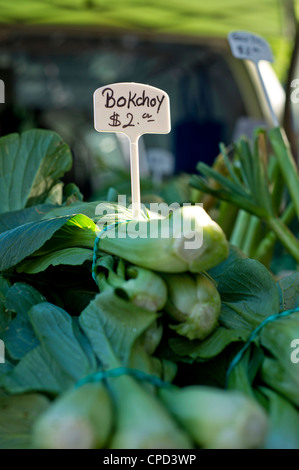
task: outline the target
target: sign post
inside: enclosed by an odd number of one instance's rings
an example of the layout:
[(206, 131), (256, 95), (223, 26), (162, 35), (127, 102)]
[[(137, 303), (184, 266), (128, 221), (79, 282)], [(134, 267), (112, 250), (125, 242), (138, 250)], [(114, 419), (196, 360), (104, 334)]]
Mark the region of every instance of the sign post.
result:
[(138, 141), (140, 136), (144, 134), (155, 133), (168, 134), (171, 128), (170, 117), (169, 97), (165, 92), (157, 88), (147, 85), (136, 83), (116, 83), (98, 88), (94, 93), (94, 127), (99, 132), (120, 132), (127, 135), (130, 141), (130, 159), (131, 181), (131, 189), (133, 213), (133, 217), (137, 219), (141, 219), (141, 212), (139, 162)]

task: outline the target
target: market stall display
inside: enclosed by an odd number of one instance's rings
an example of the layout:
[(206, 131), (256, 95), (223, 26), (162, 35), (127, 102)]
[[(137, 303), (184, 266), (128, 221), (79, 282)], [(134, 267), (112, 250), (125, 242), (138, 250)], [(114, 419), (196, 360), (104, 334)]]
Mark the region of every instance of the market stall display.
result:
[[(229, 146), (220, 143), (220, 152), (212, 166), (199, 161), (196, 171), (185, 184), (193, 194), (187, 204), (167, 204), (159, 197), (154, 204), (141, 203), (139, 192), (138, 156), (137, 138), (144, 132), (169, 132), (170, 125), (167, 96), (162, 90), (140, 84), (120, 83), (100, 88), (95, 95), (95, 127), (99, 132), (121, 127), (135, 147), (131, 154), (132, 204), (123, 201), (112, 187), (104, 200), (86, 201), (75, 183), (64, 184), (64, 176), (72, 166), (72, 151), (58, 134), (50, 130), (33, 129), (0, 137), (0, 449), (256, 449), (299, 448), (299, 299), (299, 241), (299, 173), (286, 135), (272, 112), (274, 128), (257, 128), (252, 139), (243, 137)], [(123, 116), (113, 108), (136, 103), (141, 98), (138, 118), (127, 109)], [(292, 270), (277, 264), (277, 248), (287, 254)], [(152, 115), (143, 109), (145, 103), (153, 108)], [(151, 124), (153, 115), (159, 125)]]

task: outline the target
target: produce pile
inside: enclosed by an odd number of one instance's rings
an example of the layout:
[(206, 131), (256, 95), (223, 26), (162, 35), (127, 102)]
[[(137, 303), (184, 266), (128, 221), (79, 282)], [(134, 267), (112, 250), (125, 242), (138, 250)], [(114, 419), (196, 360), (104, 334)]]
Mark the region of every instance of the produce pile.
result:
[[(144, 208), (142, 221), (134, 221), (130, 209), (111, 201), (85, 202), (75, 184), (64, 185), (61, 178), (72, 166), (71, 151), (56, 133), (44, 130), (33, 130), (0, 138), (0, 337), (5, 347), (5, 362), (0, 363), (0, 448), (99, 449), (210, 449), (299, 448), (299, 366), (293, 345), (299, 337), (299, 272), (276, 278), (268, 266), (277, 240), (295, 261), (299, 261), (298, 240), (288, 225), (299, 216), (296, 179), (298, 174), (280, 129), (258, 132), (253, 146), (243, 138), (230, 156), (224, 147), (213, 168), (198, 164), (202, 176), (194, 175), (190, 183), (197, 190), (203, 205), (182, 206), (166, 217)], [(203, 243), (190, 248), (190, 234), (180, 230), (185, 223), (202, 236)], [(268, 154), (266, 138), (271, 140), (271, 159)], [(158, 238), (149, 237), (153, 227), (157, 229)], [(132, 238), (133, 231), (141, 236)], [(165, 235), (166, 226), (171, 234)]]

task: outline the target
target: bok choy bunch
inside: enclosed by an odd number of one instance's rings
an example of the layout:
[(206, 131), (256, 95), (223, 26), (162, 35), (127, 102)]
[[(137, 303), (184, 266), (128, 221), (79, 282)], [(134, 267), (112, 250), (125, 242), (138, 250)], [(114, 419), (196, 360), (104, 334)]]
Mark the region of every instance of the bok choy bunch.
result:
[(180, 423), (188, 432), (197, 444), (205, 448), (219, 449), (256, 448), (262, 446), (265, 440), (268, 428), (268, 423), (267, 416), (263, 408), (253, 400), (248, 398), (243, 394), (236, 391), (227, 391), (205, 386), (189, 386), (191, 387), (180, 388), (164, 389), (160, 391), (160, 395), (166, 406)]
[(60, 397), (56, 399), (52, 405), (44, 413), (40, 415), (33, 428), (33, 443), (37, 448), (48, 449), (82, 449), (103, 448), (107, 443), (109, 437), (112, 431), (113, 417), (113, 404), (108, 391), (102, 383), (87, 383), (78, 388), (72, 388)]
[[(291, 364), (289, 342), (298, 331), (298, 315), (276, 319), (276, 325), (270, 323), (255, 336), (254, 351), (248, 348), (246, 356), (231, 370), (232, 360), (264, 320), (276, 313), (298, 306), (299, 276), (278, 285), (267, 268), (229, 245), (223, 230), (200, 205), (178, 206), (167, 217), (145, 209), (141, 220), (133, 220), (130, 208), (107, 201), (100, 202), (109, 213), (109, 217), (97, 213), (98, 202), (83, 202), (77, 187), (65, 187), (60, 179), (71, 163), (70, 151), (58, 136), (46, 131), (29, 132), (0, 139), (0, 190), (2, 204), (0, 208), (0, 338), (5, 346), (5, 363), (0, 363), (0, 448), (16, 448), (20, 445), (33, 448), (182, 449), (220, 448), (261, 448), (276, 445), (278, 424), (292, 420), (288, 435), (298, 436), (298, 387), (297, 364)], [(241, 199), (250, 205), (251, 194)], [(294, 438), (289, 440), (294, 447), (299, 441)]]
[(189, 271), (197, 273), (211, 268), (225, 259), (228, 255), (228, 244), (225, 236), (219, 225), (213, 221), (200, 205), (194, 206), (184, 206), (171, 212), (169, 216), (158, 218), (154, 213), (149, 219), (120, 223), (113, 228), (102, 233), (100, 239), (100, 248), (104, 251), (123, 258), (133, 264), (156, 271), (174, 273)]

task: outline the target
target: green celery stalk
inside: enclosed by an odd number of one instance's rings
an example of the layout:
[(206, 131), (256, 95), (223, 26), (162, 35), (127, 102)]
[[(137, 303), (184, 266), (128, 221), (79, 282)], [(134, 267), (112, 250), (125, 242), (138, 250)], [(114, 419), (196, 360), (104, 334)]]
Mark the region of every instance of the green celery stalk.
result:
[[(298, 263), (299, 261), (299, 243), (297, 239), (294, 235), (289, 229), (283, 221), (283, 220), (277, 217), (272, 217), (268, 219), (268, 224), (270, 228), (274, 231), (277, 237), (286, 248)], [(296, 211), (295, 204), (294, 206)]]
[(242, 246), (240, 247), (243, 252), (249, 257), (252, 257), (253, 250), (256, 245), (259, 234), (261, 223), (260, 219), (258, 217), (254, 216), (250, 216), (250, 218), (247, 233), (244, 239)]
[(217, 222), (220, 226), (224, 232), (228, 240), (229, 239), (230, 239), (238, 213), (239, 209), (231, 204), (225, 201), (221, 200), (219, 206), (219, 211), (217, 219)]
[(283, 129), (276, 127), (277, 128), (270, 129), (268, 134), (272, 146), (274, 151), (277, 158), (278, 163), (285, 182), (288, 188), (296, 211), (297, 217), (299, 220), (299, 176), (298, 169), (293, 158), (288, 140), (286, 135)]
[[(266, 258), (272, 255), (273, 248), (277, 238), (276, 232), (272, 230), (267, 233), (267, 234), (261, 241), (258, 245), (255, 251), (253, 252), (252, 257), (264, 263), (266, 262)], [(281, 217), (282, 222), (287, 226), (291, 223), (295, 216), (295, 209), (292, 201), (287, 207)]]
[(240, 209), (238, 214), (230, 239), (230, 243), (236, 246), (241, 249), (243, 245), (245, 237), (247, 233), (249, 221), (250, 221), (250, 214), (244, 210)]

